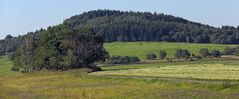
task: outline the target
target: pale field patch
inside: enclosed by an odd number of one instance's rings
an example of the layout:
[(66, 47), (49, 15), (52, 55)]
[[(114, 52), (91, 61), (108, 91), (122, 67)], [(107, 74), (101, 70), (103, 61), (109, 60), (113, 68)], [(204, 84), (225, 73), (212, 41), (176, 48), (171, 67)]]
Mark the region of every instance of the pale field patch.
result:
[(149, 68), (135, 69), (123, 70), (111, 71), (107, 71), (91, 73), (90, 75), (106, 75), (111, 76), (109, 75), (116, 76), (139, 76), (158, 77), (165, 77), (184, 78), (203, 79), (223, 80), (239, 80), (239, 66), (233, 65), (215, 64), (190, 64), (186, 65), (182, 65), (170, 66), (165, 66), (157, 68)]

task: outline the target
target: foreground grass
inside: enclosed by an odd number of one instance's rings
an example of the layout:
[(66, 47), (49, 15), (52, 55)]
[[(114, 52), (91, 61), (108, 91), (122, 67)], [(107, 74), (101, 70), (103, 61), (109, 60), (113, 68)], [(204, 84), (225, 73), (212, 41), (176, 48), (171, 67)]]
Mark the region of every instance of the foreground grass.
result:
[[(7, 70), (0, 70), (6, 72), (0, 73), (4, 76), (0, 76), (0, 99), (62, 99), (68, 98), (69, 99), (107, 99), (128, 99), (163, 98), (181, 99), (190, 98), (211, 98), (216, 99), (220, 98), (231, 99), (239, 99), (239, 84), (231, 82), (219, 83), (215, 82), (209, 83), (191, 82), (186, 79), (179, 80), (172, 80), (152, 78), (137, 78), (133, 77), (125, 78), (123, 76), (117, 77), (111, 77), (103, 75), (99, 76), (94, 75), (86, 73), (87, 70), (83, 69), (70, 70), (62, 72), (44, 71), (23, 74), (17, 73), (16, 74), (6, 69), (11, 67), (11, 62), (8, 61), (5, 55), (0, 61), (2, 63), (9, 64), (7, 65), (0, 65)], [(104, 72), (114, 71), (115, 72), (119, 72), (122, 70), (127, 70), (150, 69), (150, 71), (155, 69), (168, 68), (174, 70), (172, 71), (188, 68), (192, 68), (183, 66), (190, 65), (200, 64), (218, 63), (223, 64), (229, 66), (233, 66), (238, 63), (237, 60), (227, 60), (213, 61), (205, 60), (200, 62), (189, 62), (169, 63), (143, 64), (129, 65), (109, 66), (103, 67)], [(157, 71), (153, 71), (155, 75), (161, 74)], [(181, 66), (185, 68), (180, 68), (180, 66)]]
[(199, 52), (201, 48), (209, 48), (207, 49), (212, 50), (216, 49), (222, 51), (223, 51), (225, 47), (235, 47), (239, 45), (232, 45), (214, 44), (204, 44), (186, 43), (178, 43), (160, 42), (115, 42), (113, 43), (107, 43), (104, 45), (107, 51), (112, 55), (129, 56), (137, 56), (142, 59), (145, 59), (145, 55), (149, 53), (153, 53), (158, 54), (160, 50), (164, 50), (168, 53), (168, 57), (173, 57), (176, 50), (177, 49), (187, 49), (192, 53), (197, 55)]
[(192, 83), (188, 83), (186, 82), (182, 83), (174, 81), (168, 81), (153, 79), (143, 79), (121, 78), (112, 78), (101, 76), (90, 76), (81, 72), (84, 70), (69, 70), (71, 71), (57, 72), (37, 72), (25, 74), (20, 74), (16, 76), (7, 76), (0, 78), (0, 98), (27, 99), (31, 99), (35, 98), (42, 99), (60, 99), (64, 98), (75, 99), (92, 99), (98, 98), (123, 99), (132, 98), (140, 99), (151, 98), (183, 98), (181, 99), (190, 98), (199, 98), (197, 99), (206, 98), (216, 98), (214, 99), (223, 98), (239, 98), (239, 85), (235, 84), (214, 84)]
[[(228, 59), (206, 60), (188, 62), (156, 63), (139, 64), (129, 65), (106, 66), (101, 68), (105, 71), (88, 74), (85, 69), (70, 70), (61, 72), (43, 71), (23, 74), (9, 71), (13, 64), (7, 59), (7, 55), (0, 57), (0, 99), (66, 99), (64, 98), (73, 99), (137, 99), (151, 98), (156, 99), (160, 98), (183, 99), (193, 98), (200, 99), (223, 99), (239, 99), (239, 86), (238, 81), (239, 61), (236, 59)], [(214, 81), (206, 81), (200, 83), (201, 79), (214, 79)], [(199, 81), (191, 81), (187, 78), (193, 78), (194, 76)], [(171, 77), (178, 78), (183, 78), (181, 79), (166, 79)], [(158, 77), (165, 77), (162, 79), (156, 78)], [(119, 75), (113, 77), (112, 75)]]

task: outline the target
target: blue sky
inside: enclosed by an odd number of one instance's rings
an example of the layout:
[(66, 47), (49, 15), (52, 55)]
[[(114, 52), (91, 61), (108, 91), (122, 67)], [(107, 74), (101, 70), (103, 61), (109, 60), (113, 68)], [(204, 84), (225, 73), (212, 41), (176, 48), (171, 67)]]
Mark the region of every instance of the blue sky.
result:
[(87, 11), (99, 9), (109, 9), (129, 11), (129, 10), (134, 11), (146, 11), (162, 13), (168, 14), (181, 17), (193, 21), (211, 25), (214, 26), (219, 27), (223, 25), (227, 25), (238, 26), (239, 24), (239, 8), (238, 3), (239, 5), (239, 0), (0, 0), (0, 39), (4, 38), (8, 34), (15, 36), (22, 34), (26, 34), (27, 32), (34, 31), (37, 29), (49, 27), (47, 26), (51, 25), (55, 25), (61, 23), (65, 19), (77, 14)]

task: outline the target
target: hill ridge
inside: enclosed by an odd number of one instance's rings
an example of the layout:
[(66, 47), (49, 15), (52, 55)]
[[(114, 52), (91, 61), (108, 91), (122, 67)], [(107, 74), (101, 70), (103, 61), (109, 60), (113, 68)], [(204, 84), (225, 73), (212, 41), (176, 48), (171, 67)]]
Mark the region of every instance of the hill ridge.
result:
[[(147, 41), (155, 41), (174, 42), (178, 42), (201, 43), (208, 43), (231, 44), (239, 44), (239, 27), (225, 26), (218, 28), (212, 26), (206, 25), (200, 23), (189, 21), (180, 17), (176, 17), (171, 15), (162, 14), (146, 12), (121, 11), (118, 10), (94, 10), (87, 12), (81, 14), (73, 16), (65, 20), (62, 24), (54, 26), (55, 27), (62, 25), (67, 25), (73, 30), (87, 27), (94, 29), (95, 32), (100, 35), (104, 38), (105, 42), (118, 42), (116, 41), (124, 42)], [(8, 35), (5, 39), (0, 41), (0, 54), (14, 52), (19, 45), (20, 45), (24, 38), (27, 34), (22, 36), (16, 37), (12, 37)], [(34, 32), (35, 36), (39, 37), (41, 33), (48, 30), (41, 29)]]

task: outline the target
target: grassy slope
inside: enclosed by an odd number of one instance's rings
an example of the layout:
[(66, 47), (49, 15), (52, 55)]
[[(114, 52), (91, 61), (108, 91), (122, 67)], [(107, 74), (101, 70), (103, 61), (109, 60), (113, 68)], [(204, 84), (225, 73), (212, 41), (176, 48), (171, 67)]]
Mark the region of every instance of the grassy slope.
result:
[(209, 50), (213, 50), (215, 49), (223, 51), (225, 47), (234, 47), (238, 45), (231, 45), (213, 44), (202, 44), (184, 43), (177, 43), (159, 42), (115, 42), (113, 43), (107, 43), (104, 45), (108, 52), (112, 55), (133, 56), (137, 56), (141, 58), (141, 59), (145, 59), (145, 55), (152, 52), (158, 55), (160, 50), (165, 50), (168, 54), (169, 57), (173, 57), (176, 49), (182, 48), (183, 49), (188, 49), (191, 53), (196, 54), (198, 54), (201, 48), (208, 48)]
[(8, 56), (0, 56), (0, 76), (11, 75), (12, 74), (16, 74), (16, 72), (14, 72), (10, 71), (10, 70), (13, 65), (13, 63), (12, 62), (8, 60)]

